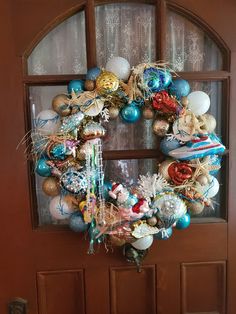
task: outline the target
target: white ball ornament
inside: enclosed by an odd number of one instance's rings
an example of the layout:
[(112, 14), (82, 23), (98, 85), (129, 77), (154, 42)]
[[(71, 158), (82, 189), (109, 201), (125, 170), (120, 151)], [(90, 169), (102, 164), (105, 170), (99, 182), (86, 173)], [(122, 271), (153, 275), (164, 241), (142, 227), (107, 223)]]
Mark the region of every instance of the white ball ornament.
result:
[(213, 197), (218, 193), (219, 189), (220, 185), (219, 187), (219, 183), (218, 181), (215, 177), (211, 176), (210, 176), (209, 180), (209, 184), (208, 184), (205, 186), (204, 187), (203, 193), (206, 198), (211, 198)]
[(124, 58), (122, 57), (112, 57), (106, 64), (106, 65), (105, 69), (110, 72), (115, 73), (118, 78), (122, 80), (127, 81), (130, 75), (131, 69), (129, 62)]
[(50, 202), (49, 207), (50, 215), (56, 219), (61, 220), (69, 218), (69, 216), (75, 211), (71, 202), (67, 202), (65, 198), (59, 195), (59, 196), (54, 197)]
[(55, 134), (58, 130), (60, 126), (60, 117), (55, 111), (51, 110), (47, 109), (49, 110), (44, 110), (40, 112), (37, 116), (35, 120), (35, 125), (38, 132), (43, 135), (50, 135)]
[(187, 97), (189, 102), (188, 105), (188, 109), (189, 109), (196, 115), (202, 115), (206, 113), (209, 109), (210, 105), (210, 99), (208, 95), (205, 92), (201, 91), (193, 91), (195, 92), (191, 92)]
[(143, 237), (132, 243), (131, 243), (133, 247), (139, 250), (145, 250), (147, 249), (152, 245), (153, 241), (153, 235), (149, 235), (144, 237)]

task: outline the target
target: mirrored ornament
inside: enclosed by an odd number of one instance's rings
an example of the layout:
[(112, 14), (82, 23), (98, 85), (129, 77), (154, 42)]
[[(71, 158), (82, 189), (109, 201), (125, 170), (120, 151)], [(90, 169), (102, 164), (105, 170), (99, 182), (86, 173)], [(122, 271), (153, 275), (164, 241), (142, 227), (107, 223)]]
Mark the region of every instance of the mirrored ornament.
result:
[(100, 124), (96, 122), (91, 121), (86, 124), (86, 125), (83, 129), (81, 133), (81, 137), (86, 140), (94, 139), (96, 138), (100, 138), (104, 136), (105, 136), (106, 132), (105, 128)]
[(72, 203), (66, 201), (66, 198), (59, 195), (59, 196), (54, 197), (50, 202), (49, 207), (50, 214), (56, 219), (61, 220), (69, 218), (72, 213), (73, 213), (74, 209)]
[(117, 90), (119, 86), (119, 81), (118, 77), (114, 74), (110, 72), (106, 71), (103, 71), (97, 78), (96, 80), (96, 84), (97, 90), (99, 94), (108, 94)]
[(67, 117), (63, 118), (61, 127), (60, 128), (60, 132), (64, 133), (68, 133), (74, 131), (81, 123), (84, 118), (84, 113), (83, 113), (79, 111), (79, 112), (76, 113)]
[(165, 136), (168, 133), (169, 127), (170, 126), (168, 121), (162, 119), (158, 119), (154, 121), (153, 126), (153, 130), (154, 134), (155, 134), (161, 137)]
[(86, 80), (90, 80), (95, 81), (97, 78), (101, 73), (101, 69), (97, 67), (92, 67), (94, 68), (90, 68), (87, 73), (86, 76)]
[(120, 80), (127, 81), (130, 75), (131, 69), (129, 62), (124, 58), (122, 57), (113, 57), (106, 63), (106, 67), (105, 65), (106, 70), (111, 72), (115, 74)]
[(67, 89), (68, 89), (68, 93), (71, 94), (73, 90), (76, 94), (78, 94), (84, 91), (84, 81), (82, 80), (73, 80), (69, 82)]
[(166, 229), (164, 228), (160, 229), (160, 231), (158, 233), (154, 234), (154, 239), (162, 240), (166, 240), (170, 238), (172, 235), (173, 231), (172, 227), (170, 227)]
[(53, 110), (59, 114), (61, 116), (66, 116), (70, 115), (71, 111), (71, 109), (69, 105), (69, 101), (68, 97), (64, 94), (60, 94), (56, 96), (55, 96), (52, 101), (52, 106)]
[(77, 194), (86, 192), (88, 182), (87, 184), (87, 180), (86, 173), (85, 171), (78, 171), (72, 168), (70, 168), (67, 170), (61, 175), (60, 180), (61, 187), (65, 189), (67, 191), (74, 194)]
[(182, 79), (177, 79), (172, 82), (172, 83), (169, 87), (169, 93), (174, 96), (179, 100), (183, 97), (188, 95), (190, 92), (190, 86), (188, 82), (186, 80)]
[(132, 103), (128, 105), (123, 107), (120, 112), (120, 115), (123, 121), (127, 123), (134, 123), (138, 121), (140, 119), (141, 115), (141, 111), (139, 107), (134, 103), (136, 102), (132, 102)]
[(75, 232), (85, 232), (88, 228), (88, 224), (85, 223), (82, 214), (78, 212), (73, 212), (75, 213), (72, 213), (69, 219), (69, 225), (70, 229), (74, 231)]
[(58, 130), (60, 126), (60, 116), (55, 111), (51, 110), (47, 109), (49, 110), (44, 110), (39, 113), (36, 118), (34, 122), (35, 122), (36, 131), (43, 135), (51, 135), (57, 133)]
[(176, 225), (176, 229), (185, 229), (189, 227), (191, 220), (190, 216), (187, 212), (186, 214), (181, 217), (181, 218), (177, 220)]
[(47, 163), (48, 159), (44, 158), (40, 158), (37, 162), (36, 164), (36, 168), (35, 170), (37, 174), (43, 177), (47, 177), (51, 176), (51, 168)]
[(55, 196), (59, 195), (60, 191), (60, 186), (58, 180), (54, 177), (49, 177), (45, 179), (44, 180), (42, 184), (42, 189), (45, 194), (49, 196)]
[(153, 241), (153, 235), (148, 235), (139, 239), (134, 242), (131, 243), (131, 245), (135, 248), (139, 250), (145, 250), (147, 249), (152, 245)]
[(157, 216), (164, 224), (165, 228), (169, 228), (170, 227), (180, 218), (186, 213), (187, 209), (185, 204), (183, 200), (173, 193), (165, 193), (158, 195), (154, 200), (151, 207), (157, 209)]

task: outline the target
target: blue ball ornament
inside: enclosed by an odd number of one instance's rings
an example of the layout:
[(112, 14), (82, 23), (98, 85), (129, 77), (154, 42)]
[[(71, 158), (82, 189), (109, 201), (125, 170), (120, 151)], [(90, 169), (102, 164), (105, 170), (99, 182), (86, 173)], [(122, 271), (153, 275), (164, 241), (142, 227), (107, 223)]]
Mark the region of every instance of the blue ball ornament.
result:
[(162, 85), (159, 73), (159, 70), (155, 68), (151, 67), (146, 69), (145, 69), (143, 73), (144, 84), (145, 84), (147, 89), (151, 92), (154, 93), (159, 91), (162, 89)]
[(138, 121), (140, 119), (141, 115), (141, 111), (139, 107), (133, 102), (132, 103), (122, 108), (120, 112), (120, 115), (124, 122), (129, 123), (134, 123)]
[(85, 223), (83, 218), (81, 214), (79, 212), (75, 212), (70, 216), (69, 223), (69, 227), (75, 232), (85, 232), (87, 230), (88, 226), (89, 225)]
[(95, 81), (100, 74), (101, 73), (101, 69), (97, 67), (92, 67), (94, 68), (89, 69), (86, 75), (86, 80), (91, 80)]
[(162, 89), (165, 89), (171, 84), (172, 80), (172, 76), (169, 70), (159, 70), (159, 75), (162, 86)]
[(187, 212), (186, 214), (181, 217), (181, 218), (177, 220), (176, 224), (176, 228), (179, 229), (185, 229), (189, 227), (191, 219), (189, 214)]
[(171, 139), (171, 140), (166, 137), (162, 139), (160, 143), (160, 149), (163, 154), (168, 155), (170, 151), (171, 151), (180, 147), (181, 147), (181, 146), (178, 140), (176, 139)]
[(170, 238), (173, 232), (172, 227), (168, 227), (170, 228), (164, 229), (164, 228), (160, 230), (157, 234), (154, 234), (154, 239), (162, 240), (166, 240)]
[(73, 80), (69, 82), (67, 89), (68, 89), (68, 93), (70, 94), (72, 93), (72, 89), (76, 94), (83, 92), (85, 87), (84, 86), (84, 81), (82, 80)]
[(172, 82), (173, 83), (169, 86), (169, 90), (170, 94), (174, 96), (179, 100), (183, 97), (186, 96), (190, 93), (190, 87), (189, 83), (185, 80), (181, 79), (176, 79), (176, 80)]
[(110, 182), (104, 182), (103, 187), (103, 198), (104, 196), (105, 200), (108, 200), (110, 196), (109, 197), (109, 192), (112, 188), (112, 183)]
[(47, 160), (49, 159), (43, 158), (42, 158), (38, 160), (36, 164), (36, 168), (35, 170), (37, 174), (43, 177), (47, 177), (51, 176), (51, 167), (47, 164)]
[(50, 154), (54, 159), (59, 160), (64, 160), (66, 157), (66, 148), (64, 144), (56, 144), (52, 149), (50, 152)]

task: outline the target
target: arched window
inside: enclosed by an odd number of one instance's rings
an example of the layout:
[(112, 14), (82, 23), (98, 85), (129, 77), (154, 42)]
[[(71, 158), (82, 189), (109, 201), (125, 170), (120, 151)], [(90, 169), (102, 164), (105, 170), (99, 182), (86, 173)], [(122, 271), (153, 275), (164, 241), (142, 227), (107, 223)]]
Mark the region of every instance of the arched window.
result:
[[(171, 67), (183, 78), (188, 79), (193, 90), (202, 90), (208, 93), (211, 99), (211, 111), (216, 117), (218, 123), (216, 132), (222, 137), (224, 142), (227, 143), (227, 118), (228, 90), (229, 53), (222, 40), (204, 23), (191, 13), (177, 6), (160, 1), (159, 5), (154, 4), (150, 3), (125, 3), (99, 4), (94, 8), (89, 5), (84, 13), (83, 8), (54, 28), (34, 46), (33, 50), (25, 54), (26, 74), (25, 78), (29, 101), (28, 109), (32, 121), (40, 110), (50, 108), (52, 99), (56, 94), (66, 92), (66, 85), (69, 80), (79, 77), (84, 77), (88, 68), (95, 65), (104, 67), (107, 60), (113, 56), (121, 56), (129, 60), (131, 66), (143, 62), (162, 60), (169, 62)], [(109, 123), (108, 132), (109, 141), (104, 141), (106, 175), (111, 179), (126, 182), (135, 183), (139, 174), (155, 171), (161, 155), (158, 150), (159, 138), (153, 135), (151, 128), (152, 120), (143, 120), (133, 125), (127, 125), (118, 119)], [(40, 225), (52, 223), (48, 208), (49, 199), (41, 192), (41, 179), (37, 176), (31, 180), (36, 194), (32, 192), (34, 208), (35, 225)], [(212, 216), (224, 218), (226, 214), (225, 203), (226, 191), (223, 187), (217, 201), (215, 212), (206, 211), (202, 218)], [(221, 183), (225, 180), (225, 165), (220, 175)], [(28, 129), (32, 126), (29, 122)]]

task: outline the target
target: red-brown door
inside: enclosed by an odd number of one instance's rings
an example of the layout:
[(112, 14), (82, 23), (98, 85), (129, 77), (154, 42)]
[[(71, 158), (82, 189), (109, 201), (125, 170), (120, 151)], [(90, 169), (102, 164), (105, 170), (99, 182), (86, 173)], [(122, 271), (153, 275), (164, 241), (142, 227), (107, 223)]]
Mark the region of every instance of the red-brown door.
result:
[[(30, 103), (29, 98), (34, 87), (62, 86), (75, 77), (72, 73), (56, 75), (35, 75), (27, 74), (27, 58), (37, 43), (56, 25), (77, 12), (85, 8), (87, 60), (88, 68), (96, 64), (94, 4), (107, 4), (112, 1), (84, 1), (66, 0), (56, 1), (14, 0), (10, 1), (2, 0), (0, 4), (1, 12), (0, 28), (1, 40), (1, 113), (1, 211), (0, 245), (1, 249), (0, 270), (0, 313), (8, 313), (7, 305), (12, 299), (18, 297), (27, 301), (27, 313), (21, 306), (9, 313), (55, 314), (128, 314), (223, 313), (234, 314), (236, 310), (236, 301), (234, 295), (236, 287), (236, 254), (234, 248), (236, 237), (236, 211), (234, 190), (236, 171), (234, 151), (236, 147), (234, 118), (236, 114), (235, 104), (236, 98), (236, 40), (234, 34), (236, 23), (236, 6), (234, 1), (173, 1), (141, 1), (144, 3), (156, 6), (155, 33), (157, 59), (166, 58), (166, 46), (165, 33), (170, 21), (166, 15), (168, 10), (190, 20), (215, 43), (221, 54), (222, 62), (219, 68), (208, 69), (199, 71), (181, 71), (180, 75), (195, 84), (206, 83), (220, 85), (217, 96), (221, 95), (221, 112), (218, 117), (222, 124), (221, 128), (223, 139), (229, 148), (229, 154), (225, 158), (222, 173), (222, 192), (218, 213), (212, 217), (195, 219), (188, 230), (182, 232), (176, 231), (170, 240), (155, 242), (144, 263), (142, 272), (137, 274), (135, 266), (126, 263), (119, 248), (108, 254), (102, 246), (96, 255), (87, 255), (87, 243), (82, 236), (73, 233), (63, 226), (44, 225), (38, 226), (39, 219), (35, 199), (35, 186), (22, 149), (16, 150), (17, 145), (24, 134), (30, 118)], [(107, 152), (107, 159), (129, 159), (130, 152)], [(153, 150), (147, 151), (140, 157), (148, 158), (153, 157)], [(202, 58), (210, 57), (206, 52)]]

